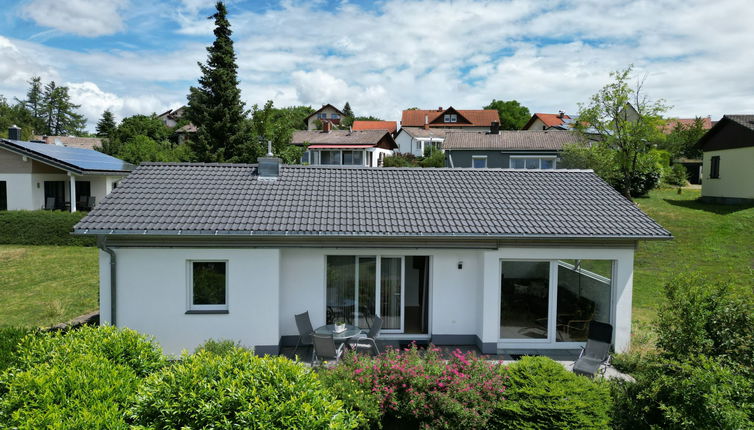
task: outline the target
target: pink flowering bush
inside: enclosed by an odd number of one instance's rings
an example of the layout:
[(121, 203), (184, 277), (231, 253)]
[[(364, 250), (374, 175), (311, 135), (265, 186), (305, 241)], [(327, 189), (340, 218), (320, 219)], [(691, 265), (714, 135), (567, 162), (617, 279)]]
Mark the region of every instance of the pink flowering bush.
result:
[(432, 347), (424, 352), (413, 346), (404, 350), (391, 349), (381, 356), (369, 357), (353, 354), (346, 357), (334, 368), (323, 370), (320, 376), (324, 383), (350, 408), (357, 409), (369, 418), (373, 427), (393, 428), (472, 429), (486, 427), (495, 410), (504, 399), (507, 378), (496, 363), (486, 362), (473, 354), (456, 350), (448, 357), (442, 357), (438, 348)]

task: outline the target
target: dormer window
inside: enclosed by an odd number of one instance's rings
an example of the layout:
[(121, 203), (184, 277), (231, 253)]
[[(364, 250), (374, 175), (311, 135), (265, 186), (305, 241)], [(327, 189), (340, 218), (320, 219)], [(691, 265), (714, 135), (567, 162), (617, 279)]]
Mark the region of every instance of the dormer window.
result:
[(320, 119), (325, 119), (327, 118), (327, 114), (326, 113), (322, 113), (318, 114), (318, 116)]
[(331, 113), (331, 118), (334, 119), (338, 119), (341, 117), (337, 114), (333, 113), (332, 115)]
[(447, 123), (456, 123), (457, 121), (457, 114), (445, 114), (444, 117), (444, 122)]

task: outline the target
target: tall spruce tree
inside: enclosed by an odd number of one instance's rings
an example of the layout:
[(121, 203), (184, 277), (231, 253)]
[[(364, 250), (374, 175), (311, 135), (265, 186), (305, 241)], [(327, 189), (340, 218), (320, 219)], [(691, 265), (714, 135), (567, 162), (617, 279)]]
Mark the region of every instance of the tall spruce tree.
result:
[(196, 161), (211, 162), (231, 162), (243, 159), (244, 141), (247, 140), (246, 121), (247, 112), (241, 99), (238, 84), (236, 57), (231, 36), (230, 24), (226, 17), (227, 11), (223, 2), (217, 1), (216, 6), (217, 12), (208, 19), (214, 19), (215, 25), (214, 34), (216, 38), (213, 44), (207, 48), (208, 56), (206, 64), (198, 63), (202, 74), (198, 81), (199, 87), (191, 87), (188, 99), (187, 117), (198, 128), (196, 138), (189, 141)]
[(18, 100), (21, 104), (29, 113), (32, 118), (32, 122), (31, 126), (36, 130), (43, 130), (45, 122), (43, 118), (43, 85), (39, 76), (33, 76), (28, 82), (29, 86), (25, 100)]
[(102, 116), (96, 125), (96, 136), (104, 138), (112, 138), (117, 127), (114, 116), (110, 110), (105, 110), (102, 115)]
[(44, 87), (42, 98), (42, 117), (44, 121), (42, 133), (49, 135), (60, 135), (81, 134), (86, 123), (86, 118), (74, 110), (81, 107), (71, 102), (67, 87), (61, 86), (57, 86), (53, 80)]
[(341, 122), (341, 124), (345, 127), (349, 127), (353, 124), (354, 118), (354, 114), (352, 109), (348, 101), (347, 101), (344, 106), (342, 110), (344, 117)]

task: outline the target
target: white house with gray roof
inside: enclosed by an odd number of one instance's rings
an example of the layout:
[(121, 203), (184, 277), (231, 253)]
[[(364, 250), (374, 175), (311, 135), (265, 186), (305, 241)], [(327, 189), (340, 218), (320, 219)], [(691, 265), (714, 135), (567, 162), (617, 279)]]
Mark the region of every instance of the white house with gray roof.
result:
[(169, 354), (192, 349), (209, 338), (233, 339), (262, 353), (277, 353), (282, 345), (293, 345), (298, 337), (293, 315), (308, 311), (314, 327), (341, 320), (366, 328), (376, 314), (384, 319), (381, 338), (430, 341), (439, 345), (476, 345), (483, 353), (573, 349), (584, 344), (589, 320), (612, 323), (616, 351), (625, 351), (630, 341), (634, 250), (640, 240), (672, 239), (672, 235), (590, 171), (482, 169), (417, 169), (279, 165), (279, 159), (263, 158), (260, 165), (228, 164), (144, 163), (93, 211), (75, 226), (75, 234), (97, 236), (100, 253), (100, 307), (102, 323), (128, 327), (153, 335)]
[[(111, 192), (118, 182), (132, 170), (134, 166), (121, 160), (95, 150), (7, 139), (0, 139), (0, 210), (30, 210), (49, 209), (66, 210), (74, 212), (78, 210), (89, 210)], [(13, 137), (20, 137), (18, 133)]]

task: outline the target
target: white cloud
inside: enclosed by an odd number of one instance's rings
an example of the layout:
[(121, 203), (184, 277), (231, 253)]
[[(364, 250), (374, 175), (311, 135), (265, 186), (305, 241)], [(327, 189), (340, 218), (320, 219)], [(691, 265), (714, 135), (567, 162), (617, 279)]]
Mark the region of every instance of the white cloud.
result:
[(180, 107), (179, 103), (171, 102), (169, 98), (162, 98), (156, 95), (122, 96), (103, 91), (94, 82), (66, 82), (72, 102), (81, 105), (80, 112), (86, 116), (90, 125), (95, 124), (105, 110), (110, 110), (118, 120), (136, 114), (147, 114), (162, 112), (167, 107), (171, 108)]
[(122, 31), (125, 27), (124, 23), (120, 14), (121, 9), (127, 6), (128, 0), (31, 0), (22, 9), (23, 15), (34, 20), (40, 26), (52, 28), (68, 33), (86, 37), (94, 37), (112, 34)]

